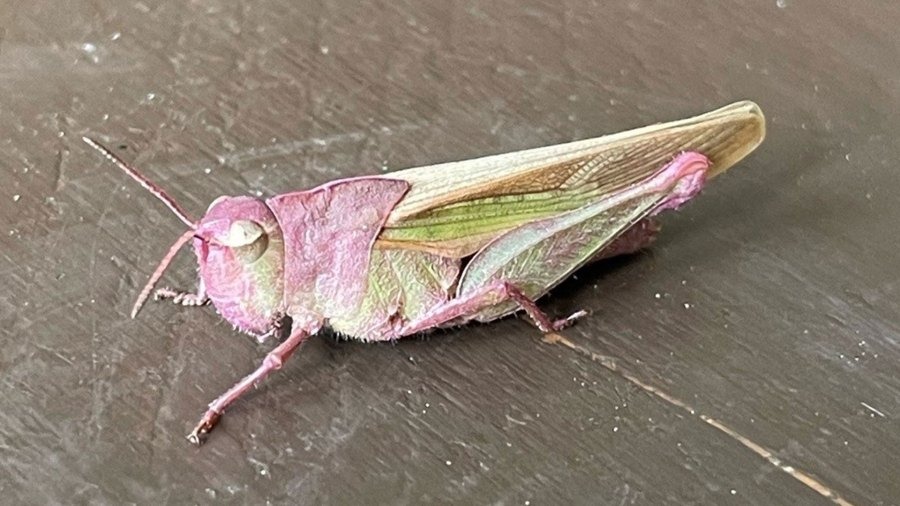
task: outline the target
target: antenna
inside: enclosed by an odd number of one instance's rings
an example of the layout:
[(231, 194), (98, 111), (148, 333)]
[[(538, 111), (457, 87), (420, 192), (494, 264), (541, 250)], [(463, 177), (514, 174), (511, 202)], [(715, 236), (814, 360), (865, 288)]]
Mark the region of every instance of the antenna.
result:
[(193, 229), (197, 227), (194, 220), (190, 219), (185, 211), (161, 188), (141, 174), (137, 169), (129, 165), (110, 150), (93, 139), (86, 137), (82, 137), (84, 142), (101, 153), (152, 194), (169, 207), (178, 218)]
[(193, 237), (195, 233), (192, 228), (180, 236), (170, 248), (150, 277), (135, 302), (130, 315), (134, 319), (138, 312), (149, 296), (155, 285), (162, 276), (169, 264), (184, 244)]

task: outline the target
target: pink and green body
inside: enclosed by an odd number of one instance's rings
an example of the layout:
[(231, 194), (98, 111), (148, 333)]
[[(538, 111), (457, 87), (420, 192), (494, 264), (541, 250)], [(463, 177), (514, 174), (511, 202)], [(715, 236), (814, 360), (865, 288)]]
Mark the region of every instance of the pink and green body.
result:
[[(607, 245), (614, 251), (628, 252), (649, 243), (653, 235), (646, 233), (630, 237), (631, 245), (617, 246), (614, 240), (647, 217), (685, 202), (702, 189), (709, 161), (699, 153), (683, 153), (643, 183), (581, 209), (523, 225), (495, 238), (468, 260), (463, 271), (463, 260), (419, 251), (374, 248), (390, 212), (411, 188), (405, 180), (376, 177), (341, 180), (311, 190), (281, 195), (264, 201), (243, 197), (218, 198), (199, 223), (194, 244), (206, 293), (222, 317), (246, 332), (265, 337), (278, 327), (278, 320), (285, 315), (311, 335), (326, 325), (348, 337), (368, 341), (392, 340), (439, 326), (461, 324), (470, 320), (489, 321), (516, 310), (515, 302), (505, 303), (504, 284), (516, 286), (531, 299), (540, 296), (593, 257), (604, 254)], [(226, 245), (234, 218), (258, 222), (266, 232), (252, 243), (235, 248)], [(639, 225), (637, 231), (652, 230), (645, 225)], [(614, 216), (619, 223), (608, 226)], [(535, 270), (542, 270), (536, 283)], [(256, 242), (267, 241), (267, 248)]]
[[(475, 320), (484, 323), (523, 309), (543, 332), (558, 330), (585, 314), (583, 310), (565, 319), (551, 320), (533, 302), (586, 263), (596, 259), (634, 251), (649, 244), (659, 228), (651, 218), (664, 210), (677, 208), (695, 196), (711, 176), (744, 156), (762, 140), (762, 115), (753, 103), (739, 103), (699, 117), (603, 138), (463, 162), (402, 171), (395, 174), (339, 180), (309, 190), (283, 194), (264, 200), (248, 197), (219, 197), (199, 221), (192, 221), (166, 194), (93, 140), (85, 139), (166, 203), (191, 229), (178, 240), (148, 283), (133, 310), (134, 315), (180, 246), (192, 240), (199, 266), (200, 282), (196, 293), (162, 289), (155, 294), (189, 306), (211, 302), (221, 316), (236, 327), (262, 340), (290, 323), (290, 335), (269, 354), (258, 369), (213, 402), (189, 438), (196, 442), (215, 425), (225, 408), (258, 381), (279, 368), (300, 344), (326, 326), (345, 336), (366, 341), (384, 341)], [(721, 141), (722, 130), (745, 140), (731, 144)], [(654, 137), (659, 145), (646, 143)]]

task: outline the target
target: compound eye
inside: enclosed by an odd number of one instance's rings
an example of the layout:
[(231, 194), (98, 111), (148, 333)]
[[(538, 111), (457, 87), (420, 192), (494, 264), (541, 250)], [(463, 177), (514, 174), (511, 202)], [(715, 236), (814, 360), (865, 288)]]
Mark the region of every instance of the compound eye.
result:
[(227, 234), (218, 240), (224, 245), (233, 248), (240, 248), (254, 243), (261, 237), (265, 235), (265, 231), (258, 223), (248, 220), (236, 220), (231, 223)]
[(264, 254), (268, 246), (268, 236), (262, 226), (256, 222), (248, 220), (236, 220), (230, 223), (228, 231), (217, 239), (218, 243), (231, 249), (237, 259), (246, 264), (254, 262)]

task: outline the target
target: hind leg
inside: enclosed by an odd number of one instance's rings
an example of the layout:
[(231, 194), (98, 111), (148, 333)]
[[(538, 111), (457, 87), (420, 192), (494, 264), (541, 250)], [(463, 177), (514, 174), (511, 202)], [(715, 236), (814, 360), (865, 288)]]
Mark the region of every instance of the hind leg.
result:
[(470, 320), (483, 310), (504, 302), (514, 302), (524, 311), (544, 334), (560, 330), (570, 325), (579, 318), (586, 315), (586, 311), (579, 311), (563, 319), (552, 319), (538, 307), (534, 301), (523, 293), (521, 289), (506, 281), (498, 280), (490, 283), (468, 295), (448, 301), (417, 320), (408, 323), (400, 329), (398, 337), (413, 334), (437, 327), (463, 323)]

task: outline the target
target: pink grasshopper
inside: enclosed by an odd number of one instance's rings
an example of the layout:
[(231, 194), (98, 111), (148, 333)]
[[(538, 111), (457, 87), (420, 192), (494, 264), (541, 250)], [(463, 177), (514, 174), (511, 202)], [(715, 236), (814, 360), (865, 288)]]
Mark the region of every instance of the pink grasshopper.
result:
[(523, 309), (545, 334), (565, 327), (586, 312), (553, 321), (533, 302), (584, 264), (596, 259), (634, 251), (649, 244), (659, 228), (651, 218), (665, 209), (675, 209), (696, 195), (708, 180), (749, 154), (764, 139), (765, 123), (760, 109), (751, 102), (739, 102), (699, 116), (588, 140), (465, 161), (415, 168), (384, 175), (339, 180), (305, 191), (289, 193), (263, 200), (245, 196), (216, 198), (200, 220), (194, 220), (162, 190), (97, 142), (83, 138), (169, 207), (189, 228), (168, 251), (140, 294), (131, 312), (134, 317), (181, 246), (192, 241), (199, 265), (200, 281), (196, 291), (157, 290), (155, 296), (194, 307), (211, 301), (221, 316), (238, 328), (263, 340), (290, 321), (289, 336), (269, 353), (258, 368), (212, 402), (187, 439), (196, 444), (213, 428), (226, 408), (258, 382), (282, 366), (304, 341), (325, 327), (362, 341), (392, 340), (432, 329), (476, 321), (487, 322)]

